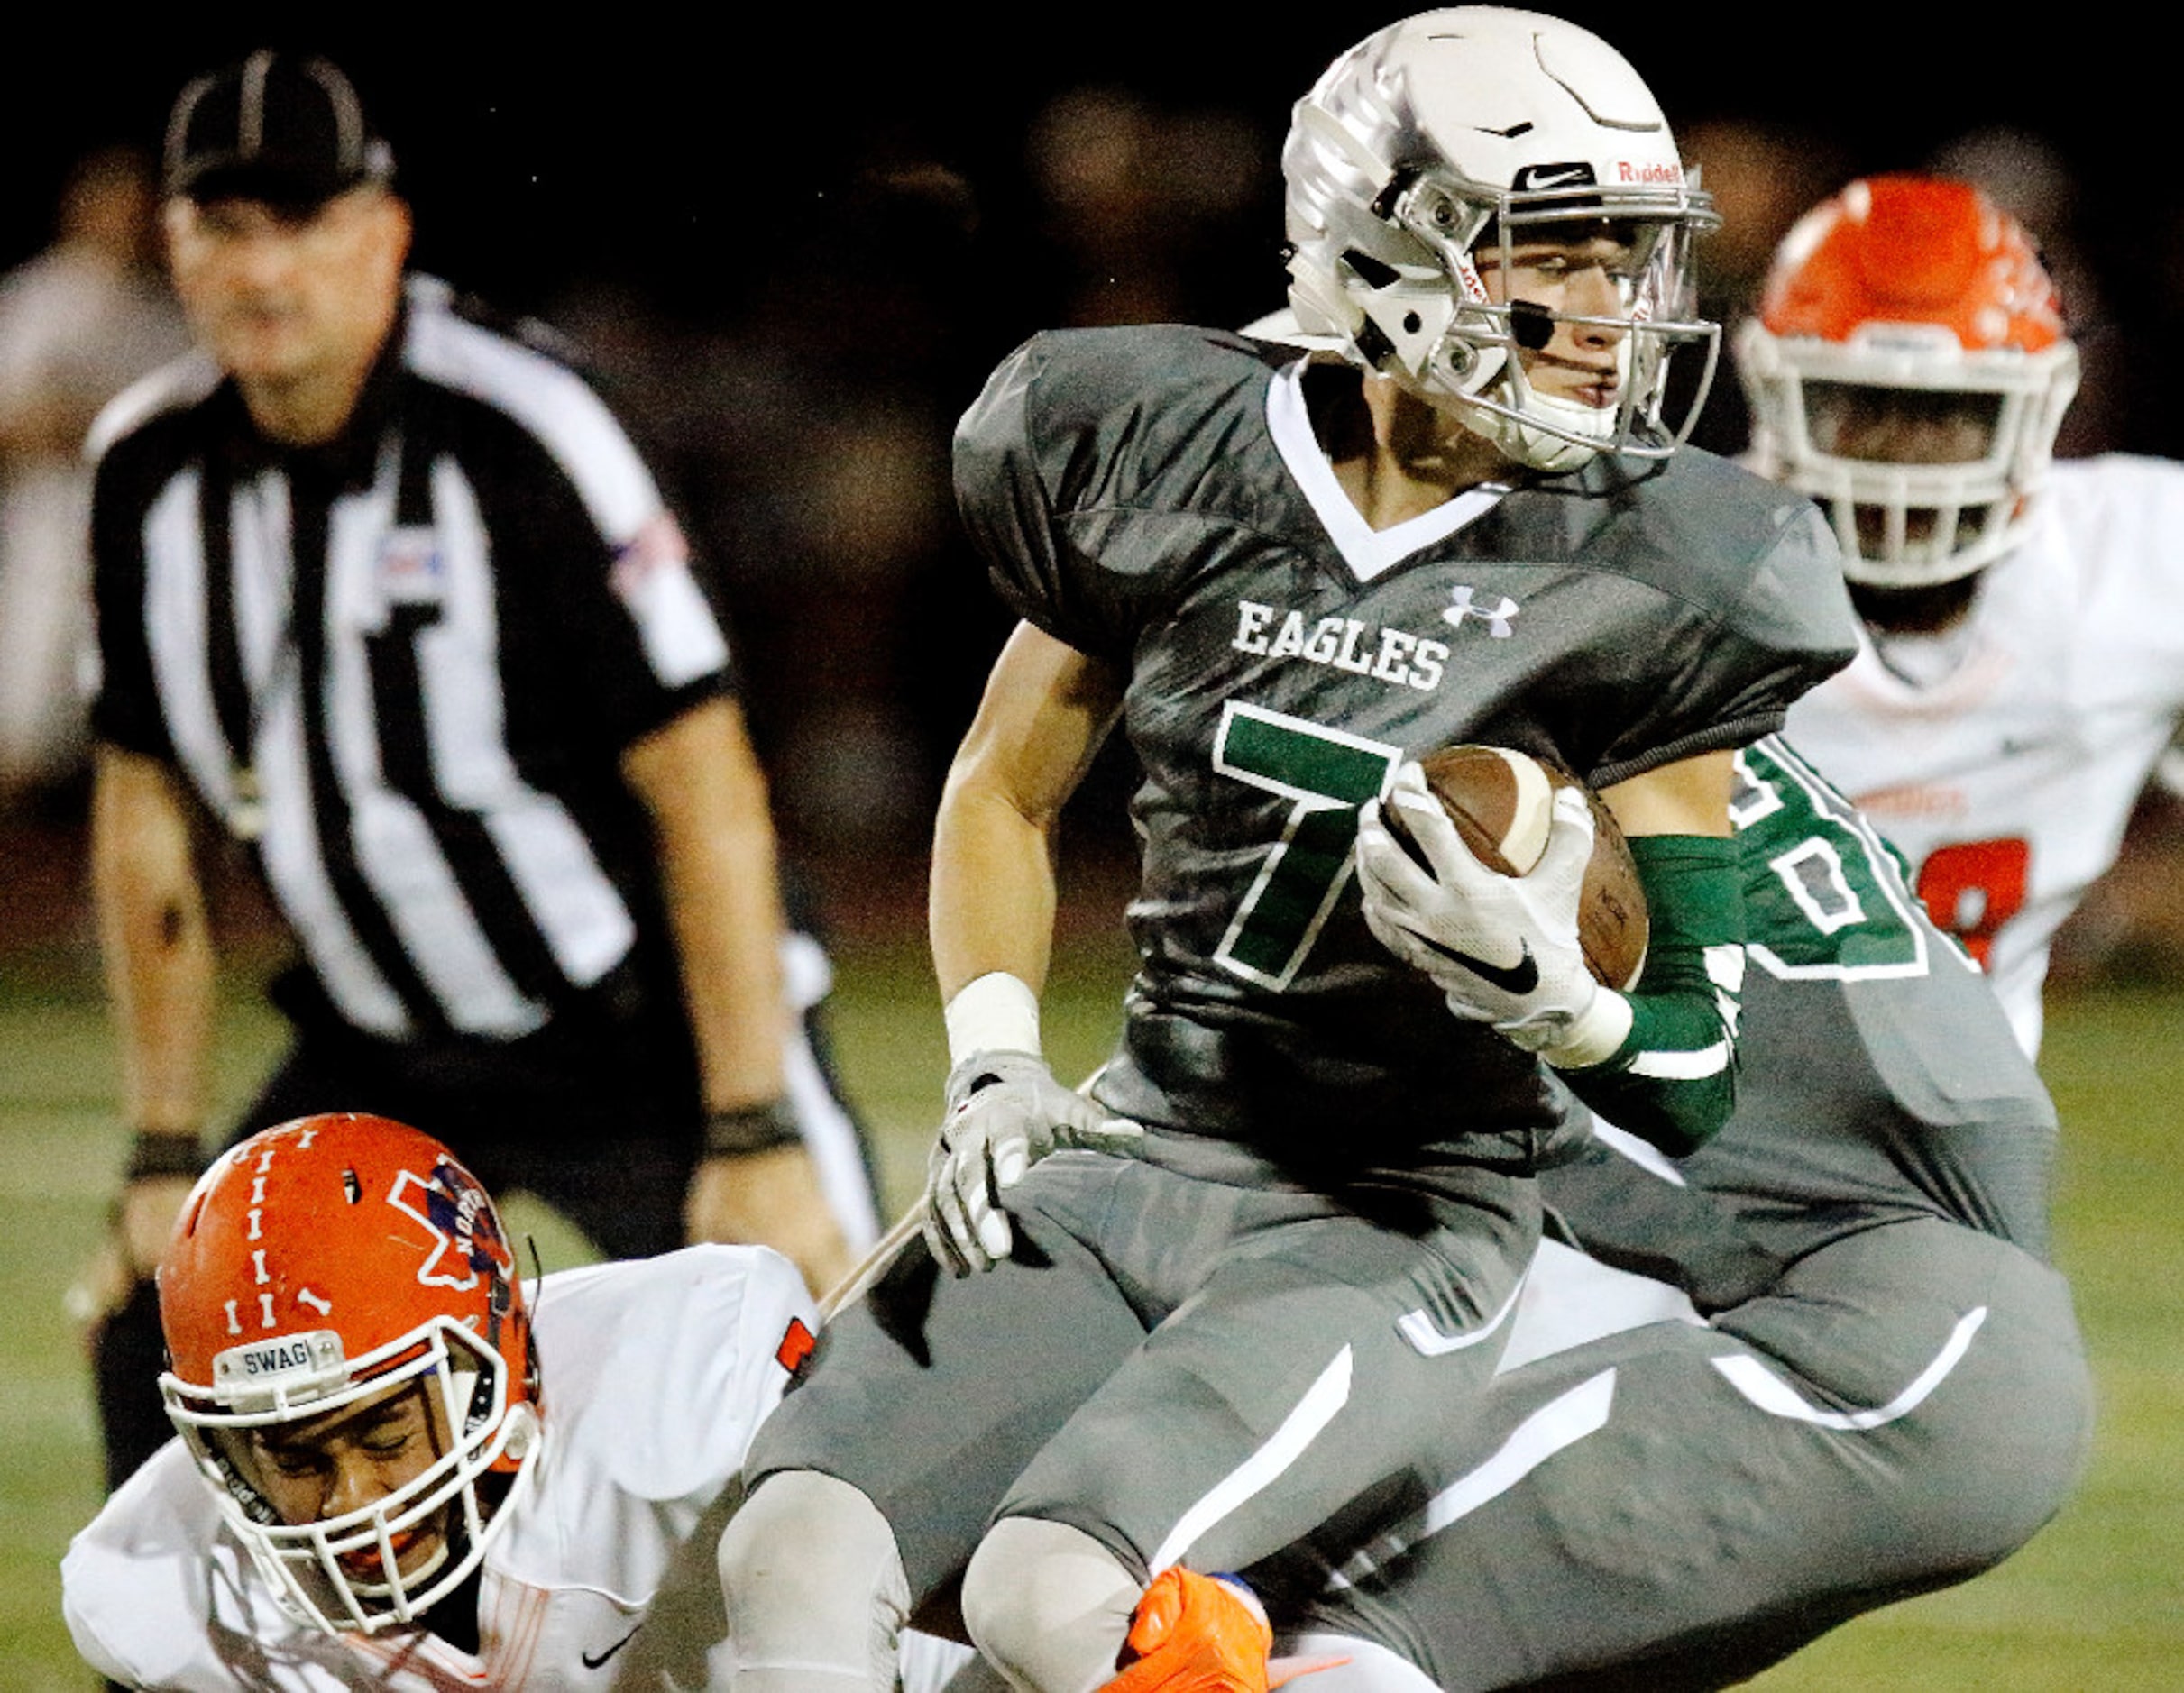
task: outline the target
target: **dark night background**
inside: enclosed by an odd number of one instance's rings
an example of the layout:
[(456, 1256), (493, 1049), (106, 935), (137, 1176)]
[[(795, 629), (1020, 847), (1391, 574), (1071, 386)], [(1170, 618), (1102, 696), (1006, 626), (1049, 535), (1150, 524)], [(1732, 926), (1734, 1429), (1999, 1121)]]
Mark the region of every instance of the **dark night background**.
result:
[[(996, 359), (1042, 325), (1167, 317), (1237, 324), (1280, 303), (1279, 147), (1289, 105), (1334, 54), (1397, 14), (1338, 5), (1277, 22), (1270, 10), (1124, 5), (1021, 8), (983, 24), (950, 11), (660, 11), (357, 13), (308, 30), (296, 14), (168, 14), (148, 25), (98, 15), (60, 24), (60, 50), (18, 56), (0, 113), (0, 262), (28, 257), (48, 240), (56, 195), (72, 161), (104, 142), (156, 146), (168, 104), (188, 75), (263, 43), (321, 50), (349, 70), (395, 151), (418, 219), (418, 263), (508, 307), (537, 313), (585, 344), (652, 439), (700, 538), (726, 571), (754, 715), (790, 836), (813, 845), (916, 850), (941, 764), (968, 715), (1004, 624), (952, 530), (944, 466), (948, 427)], [(2016, 194), (2068, 286), (2090, 374), (2063, 449), (2184, 452), (2177, 407), (2184, 224), (2166, 131), (2179, 27), (2122, 26), (2107, 10), (2032, 32), (1960, 8), (1563, 7), (1619, 46), (1648, 79), (1732, 220), (1709, 249), (1714, 309), (1730, 316), (1783, 223), (1852, 173), (1923, 165), (1968, 133), (2009, 130), (2017, 139), (1984, 156), (1997, 193)], [(1699, 438), (1726, 451), (1741, 445), (1741, 406), (1726, 374)]]
[[(1127, 0), (867, 11), (834, 6), (337, 7), (23, 7), (0, 70), (0, 271), (46, 250), (72, 166), (117, 142), (155, 152), (170, 105), (188, 78), (263, 45), (320, 51), (352, 73), (418, 212), (418, 265), (578, 340), (647, 440), (724, 586), (747, 700), (791, 865), (812, 889), (845, 991), (836, 1000), (852, 1094), (901, 1158), (894, 1191), (914, 1192), (938, 1088), (939, 1024), (921, 948), (925, 851), (941, 776), (1007, 625), (956, 529), (947, 480), (950, 427), (996, 361), (1037, 327), (1167, 318), (1238, 325), (1282, 303), (1278, 152), (1290, 105), (1338, 51), (1401, 14), (1397, 5), (1210, 6)], [(1620, 48), (1649, 82), (1730, 222), (1702, 252), (1703, 301), (1733, 321), (1786, 222), (1855, 174), (1924, 167), (1972, 134), (1987, 186), (2023, 212), (2062, 281), (2088, 374), (2062, 450), (2184, 453), (2184, 175), (2177, 160), (2184, 22), (2160, 8), (2105, 6), (1702, 4), (1555, 7)], [(1948, 1607), (1884, 1624), (1794, 1685), (1867, 1685), (1826, 1666), (1866, 1663), (1886, 1687), (2175, 1685), (2179, 1287), (2175, 1239), (2175, 997), (2094, 1002), (2048, 1046), (2068, 1128), (2058, 1226), (2100, 1374), (2104, 1440), (2084, 1496), (2023, 1562)], [(93, 1506), (90, 1415), (60, 1289), (96, 1237), (124, 1154), (84, 860), (86, 780), (82, 747), (48, 785), (0, 796), (0, 1249), (8, 1325), (0, 1346), (0, 1619), (11, 1621), (0, 1687), (72, 1687), (53, 1569), (64, 1537)], [(1110, 747), (1069, 811), (1050, 1050), (1097, 1062), (1127, 962), (1115, 915), (1133, 885), (1126, 754)], [(2148, 800), (2124, 858), (2060, 938), (2050, 994), (2097, 980), (2184, 983), (2184, 800)], [(222, 960), (248, 984), (285, 956), (278, 924), (239, 853), (206, 851)], [(215, 1067), (230, 1099), (273, 1049), (273, 1020), (246, 1021), (225, 1009)], [(1724, 452), (1742, 446), (1742, 407), (1726, 364), (1698, 438)]]
[[(1255, 9), (1127, 3), (1091, 8), (1022, 7), (980, 25), (950, 11), (774, 10), (756, 23), (737, 10), (588, 7), (574, 22), (471, 7), (373, 14), (299, 27), (295, 8), (172, 10), (146, 23), (102, 13), (57, 27), (58, 49), (16, 57), (0, 120), (11, 167), (0, 187), (0, 248), (21, 254), (38, 245), (61, 173), (88, 143), (118, 138), (153, 143), (171, 95), (192, 72), (260, 43), (317, 48), (347, 68), (397, 146), (424, 219), (426, 260), (501, 295), (543, 299), (576, 273), (637, 278), (696, 309), (731, 305), (781, 243), (819, 230), (858, 169), (886, 154), (938, 160), (964, 173), (978, 195), (981, 235), (959, 256), (970, 269), (1009, 265), (1022, 229), (1024, 131), (1054, 95), (1087, 85), (1120, 86), (1168, 106), (1218, 107), (1257, 126), (1271, 162), (1290, 101), (1335, 51), (1399, 14), (1390, 9), (1334, 5), (1282, 23)], [(2163, 221), (2178, 209), (2166, 132), (2184, 29), (2172, 21), (2124, 25), (2118, 7), (2005, 29), (1999, 14), (1959, 7), (1777, 8), (1699, 4), (1676, 7), (1565, 5), (1558, 13), (1602, 32), (1646, 75), (1681, 133), (1711, 117), (1746, 118), (1801, 128), (1843, 150), (1853, 171), (1918, 163), (1940, 143), (1977, 126), (2014, 124), (2046, 135), (2073, 166), (2088, 221)]]

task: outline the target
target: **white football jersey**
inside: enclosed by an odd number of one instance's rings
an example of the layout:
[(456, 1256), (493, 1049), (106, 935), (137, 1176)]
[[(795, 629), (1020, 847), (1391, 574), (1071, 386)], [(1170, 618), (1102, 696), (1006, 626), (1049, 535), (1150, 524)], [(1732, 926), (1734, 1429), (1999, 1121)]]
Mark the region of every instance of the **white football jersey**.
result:
[(2036, 1053), (2041, 1031), (2040, 993), (2054, 932), (2115, 859), (2132, 808), (2184, 716), (2184, 465), (2115, 454), (2058, 463), (2024, 544), (1988, 570), (1967, 626), (1946, 638), (1887, 646), (1907, 680), (1865, 636), (1854, 663), (1790, 708), (1785, 737), (1854, 800), (1913, 864), (1917, 886), (1938, 924), (1958, 935), (1990, 974), (2024, 1048)]
[(558, 1272), (531, 1293), (546, 1442), (532, 1473), (505, 1507), (517, 1514), (487, 1551), (479, 1593), (480, 1654), (474, 1657), (419, 1629), (333, 1636), (291, 1619), (222, 1522), (210, 1489), (179, 1440), (168, 1443), (76, 1538), (63, 1563), (64, 1609), (79, 1651), (102, 1673), (134, 1687), (237, 1693), (243, 1688), (317, 1693), (371, 1688), (377, 1693), (442, 1693), (459, 1688), (606, 1688), (624, 1665), (616, 1661), (642, 1625), (674, 1554), (738, 1469), (757, 1424), (777, 1400), (789, 1376), (779, 1357), (794, 1324), (806, 1339), (819, 1319), (795, 1268), (767, 1249), (702, 1245), (657, 1258)]

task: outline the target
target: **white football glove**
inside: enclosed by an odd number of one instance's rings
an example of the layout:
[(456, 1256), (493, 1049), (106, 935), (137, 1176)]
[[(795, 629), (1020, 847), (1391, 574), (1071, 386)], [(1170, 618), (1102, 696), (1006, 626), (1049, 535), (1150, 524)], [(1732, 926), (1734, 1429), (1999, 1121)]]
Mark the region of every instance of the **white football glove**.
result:
[(981, 1051), (956, 1065), (948, 1080), (946, 1114), (930, 1155), (922, 1230), (934, 1258), (959, 1277), (987, 1269), (1013, 1249), (1013, 1232), (1000, 1198), (1034, 1163), (1058, 1149), (1080, 1147), (1133, 1157), (1144, 1133), (1139, 1124), (1117, 1118), (1056, 1080), (1043, 1057), (1023, 1051)]
[(1630, 1027), (1628, 1002), (1592, 979), (1578, 939), (1578, 915), (1583, 879), (1595, 833), (1584, 794), (1566, 786), (1555, 792), (1547, 845), (1534, 869), (1520, 876), (1505, 876), (1484, 866), (1467, 847), (1413, 761), (1400, 767), (1386, 800), (1402, 810), (1403, 825), (1432, 866), (1423, 869), (1386, 828), (1378, 801), (1362, 807), (1356, 856), (1365, 920), (1373, 935), (1393, 953), (1433, 979), (1459, 1019), (1490, 1023), (1515, 1044), (1565, 1067), (1598, 1062), (1611, 1055)]

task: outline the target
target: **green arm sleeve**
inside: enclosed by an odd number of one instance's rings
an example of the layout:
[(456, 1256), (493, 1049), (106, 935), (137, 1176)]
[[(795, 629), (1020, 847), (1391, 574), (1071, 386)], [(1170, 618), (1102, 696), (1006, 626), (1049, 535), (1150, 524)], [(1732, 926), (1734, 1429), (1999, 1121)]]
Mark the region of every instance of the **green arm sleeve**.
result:
[(1736, 841), (1695, 836), (1633, 837), (1629, 842), (1647, 901), (1650, 933), (1646, 965), (1629, 1000), (1633, 1027), (1614, 1055), (1598, 1065), (1561, 1072), (1573, 1091), (1601, 1115), (1675, 1158), (1692, 1153), (1721, 1130), (1734, 1105), (1737, 1024), (1745, 956), (1741, 868)]

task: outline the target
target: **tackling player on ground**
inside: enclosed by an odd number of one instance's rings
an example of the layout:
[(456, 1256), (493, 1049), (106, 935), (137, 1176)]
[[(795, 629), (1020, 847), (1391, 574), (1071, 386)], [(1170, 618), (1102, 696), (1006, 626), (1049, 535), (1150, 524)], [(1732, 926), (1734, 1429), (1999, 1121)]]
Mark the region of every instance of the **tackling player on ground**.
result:
[[(1409, 19), (1345, 53), (1299, 105), (1286, 150), (1293, 303), (1326, 354), (1167, 326), (1039, 336), (1003, 364), (958, 431), (959, 499), (1018, 625), (952, 771), (936, 829), (931, 931), (954, 1060), (924, 1234), (840, 1318), (752, 1452), (752, 1495), (720, 1548), (742, 1693), (886, 1685), (895, 1630), (959, 1578), (969, 1635), (1019, 1688), (1082, 1693), (1113, 1676), (1155, 1578), (1235, 1568), (1412, 1484), (1485, 1392), (1538, 1227), (1533, 1174), (1577, 1148), (1589, 1120), (1572, 1090), (1675, 1151), (1702, 1143), (1729, 1110), (1742, 913), (1728, 811), (1734, 752), (1779, 726), (1786, 704), (1846, 657), (1851, 635), (1831, 545), (1815, 511), (1679, 442), (1661, 411), (1667, 355), (1713, 333), (1688, 316), (1688, 242), (1711, 220), (1644, 84), (1605, 42), (1554, 18), (1476, 6)], [(1565, 764), (1602, 792), (1638, 853), (1655, 925), (1648, 971), (1630, 996), (1593, 984), (1574, 946), (1574, 902), (1592, 826), (1577, 795), (1532, 876), (1478, 877), (1449, 842), (1421, 886), (1374, 811), (1420, 751), (1459, 740), (1506, 744)], [(1145, 870), (1131, 918), (1142, 960), (1121, 1048), (1084, 1098), (1058, 1084), (1038, 1053), (1058, 812), (1116, 721), (1146, 773), (1134, 805)]]
[(1822, 501), (1832, 518), (1862, 628), (1858, 658), (1791, 711), (1790, 739), (1846, 788), (1917, 867), (1916, 885), (1930, 909), (1987, 966), (2028, 1052), (2040, 1042), (2042, 984), (2054, 932), (2116, 857), (2134, 802), (2184, 718), (2184, 576), (2175, 537), (2184, 530), (2184, 469), (2164, 461), (2118, 454), (2051, 464), (2054, 437), (2078, 386), (2078, 359), (2031, 235), (1969, 183), (1897, 175), (1854, 183), (1807, 215), (1783, 243), (1757, 318), (1740, 330), (1737, 351), (1757, 423), (1756, 467)]
[(634, 1642), (677, 1549), (732, 1478), (753, 1425), (771, 1407), (818, 1318), (794, 1267), (766, 1249), (709, 1246), (547, 1277), (527, 1293), (492, 1201), (438, 1141), (386, 1119), (333, 1113), (266, 1130), (224, 1154), (192, 1193), (159, 1271), (161, 1313), (171, 1365), (160, 1385), (180, 1439), (160, 1449), (76, 1539), (63, 1566), (64, 1606), (79, 1651), (98, 1670), (126, 1686), (214, 1693), (355, 1688), (404, 1693), (467, 1687), (605, 1687), (633, 1661), (695, 1652), (680, 1672), (693, 1685), (720, 1630)]

